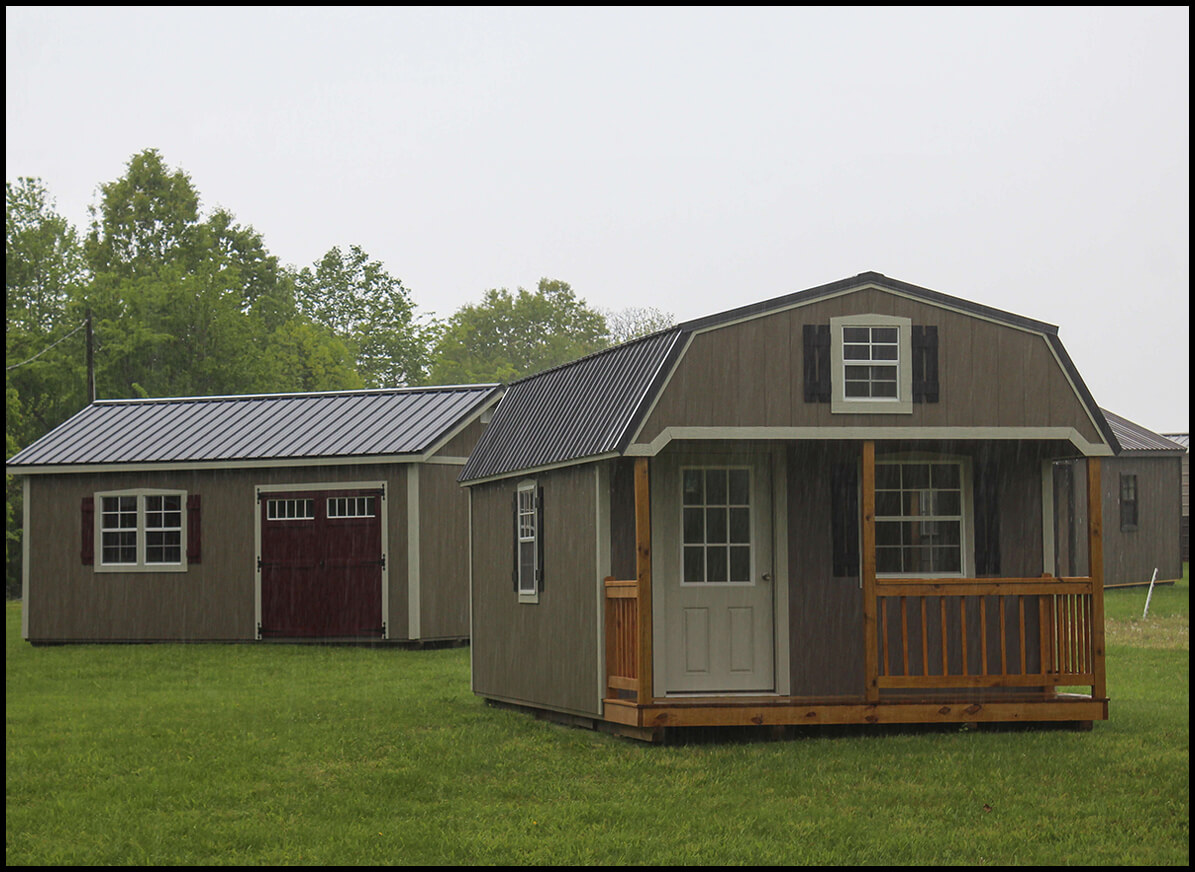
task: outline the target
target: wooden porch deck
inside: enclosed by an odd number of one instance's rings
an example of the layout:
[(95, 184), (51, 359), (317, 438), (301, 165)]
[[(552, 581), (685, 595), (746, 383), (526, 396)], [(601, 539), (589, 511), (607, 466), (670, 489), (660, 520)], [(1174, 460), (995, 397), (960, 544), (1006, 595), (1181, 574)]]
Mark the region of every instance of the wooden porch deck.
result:
[[(1100, 512), (1088, 513), (1089, 578), (877, 578), (875, 555), (875, 445), (867, 441), (863, 447), (862, 504), (862, 556), (864, 680), (859, 696), (835, 698), (741, 695), (657, 697), (652, 689), (651, 544), (647, 459), (636, 460), (635, 479), (637, 579), (606, 579), (606, 684), (604, 720), (641, 731), (685, 726), (808, 725), (1092, 721), (1108, 719), (1104, 647), (1102, 537)], [(1088, 464), (1088, 499), (1100, 494), (1100, 463), (1094, 457)], [(1064, 693), (1057, 689), (1087, 686), (1090, 694)]]

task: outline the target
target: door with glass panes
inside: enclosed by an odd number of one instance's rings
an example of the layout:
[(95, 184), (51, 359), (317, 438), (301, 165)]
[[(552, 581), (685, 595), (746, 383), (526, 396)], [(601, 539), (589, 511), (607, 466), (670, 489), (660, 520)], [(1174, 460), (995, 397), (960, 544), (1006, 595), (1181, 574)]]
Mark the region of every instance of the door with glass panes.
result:
[(770, 692), (775, 688), (774, 597), (770, 457), (754, 454), (676, 456), (656, 460), (653, 470), (653, 551), (654, 589), (661, 594), (662, 617), (655, 626), (663, 631), (663, 692), (668, 693), (736, 692)]

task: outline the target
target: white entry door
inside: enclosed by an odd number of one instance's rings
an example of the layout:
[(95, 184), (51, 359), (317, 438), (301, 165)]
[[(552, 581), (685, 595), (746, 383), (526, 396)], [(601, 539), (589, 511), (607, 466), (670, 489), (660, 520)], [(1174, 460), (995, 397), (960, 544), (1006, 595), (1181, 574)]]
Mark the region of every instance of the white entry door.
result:
[(653, 465), (661, 473), (653, 482), (653, 574), (662, 609), (656, 632), (663, 630), (664, 692), (771, 692), (775, 689), (774, 606), (771, 469), (768, 455), (726, 455), (668, 457)]

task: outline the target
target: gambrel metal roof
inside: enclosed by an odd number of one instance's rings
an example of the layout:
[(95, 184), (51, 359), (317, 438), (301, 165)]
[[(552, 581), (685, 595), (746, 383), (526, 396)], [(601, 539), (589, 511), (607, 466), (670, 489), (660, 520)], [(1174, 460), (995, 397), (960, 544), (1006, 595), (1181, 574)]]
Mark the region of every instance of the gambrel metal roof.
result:
[(418, 455), (434, 446), (501, 389), (496, 385), (389, 389), (322, 393), (97, 401), (8, 460), (11, 472), (52, 471), (54, 467), (158, 463), (217, 463), (221, 462)]
[(682, 346), (682, 330), (674, 328), (582, 358), (510, 384), (490, 423), (461, 474), (462, 482), (520, 469), (537, 468), (580, 457), (598, 456), (622, 449), (654, 393), (653, 389), (666, 373)]
[(1101, 410), (1107, 419), (1121, 446), (1121, 454), (1181, 454), (1186, 450), (1185, 446), (1141, 426), (1107, 410)]
[(872, 271), (858, 276), (686, 322), (669, 329), (517, 381), (509, 385), (491, 421), (459, 478), (465, 483), (624, 452), (670, 372), (695, 332), (755, 317), (866, 287), (874, 287), (1043, 335), (1067, 373), (1082, 403), (1113, 452), (1117, 451), (1116, 439), (1058, 337), (1056, 326), (902, 282)]

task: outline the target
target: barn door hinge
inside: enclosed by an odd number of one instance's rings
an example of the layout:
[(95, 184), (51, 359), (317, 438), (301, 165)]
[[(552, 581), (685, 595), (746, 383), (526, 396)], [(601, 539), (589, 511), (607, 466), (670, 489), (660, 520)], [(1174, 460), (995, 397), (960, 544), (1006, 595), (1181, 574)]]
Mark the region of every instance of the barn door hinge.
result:
[(384, 570), (386, 567), (386, 554), (382, 554), (380, 561), (380, 567)]
[(263, 564), (260, 555), (256, 559), (256, 570), (260, 573)]

